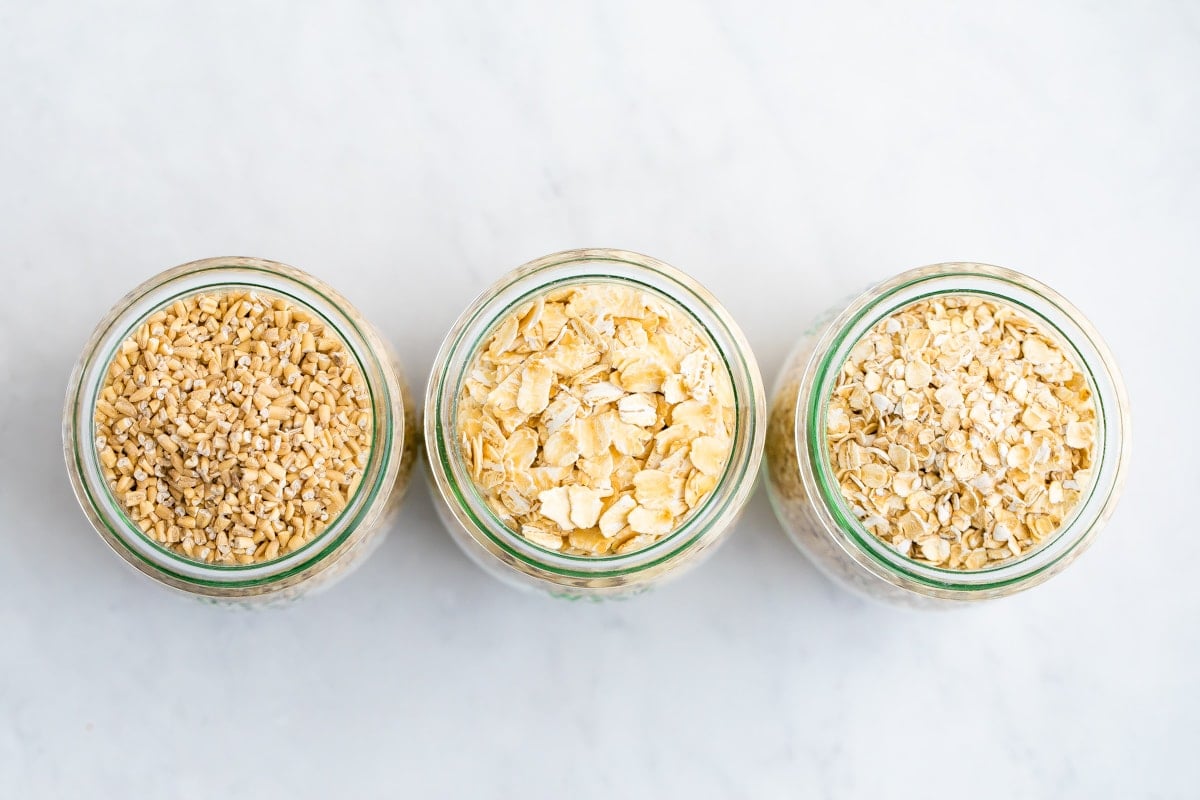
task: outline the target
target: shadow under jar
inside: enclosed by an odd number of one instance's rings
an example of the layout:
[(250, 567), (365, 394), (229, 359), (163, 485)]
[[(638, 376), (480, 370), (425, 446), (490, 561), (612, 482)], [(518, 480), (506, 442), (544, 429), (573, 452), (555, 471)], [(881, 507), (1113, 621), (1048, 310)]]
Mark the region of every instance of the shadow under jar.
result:
[[(1004, 597), (1038, 585), (1067, 567), (1093, 540), (1114, 509), (1123, 480), (1129, 452), (1128, 399), (1109, 349), (1081, 313), (1054, 290), (1018, 272), (976, 263), (945, 263), (911, 270), (867, 290), (842, 311), (831, 311), (806, 331), (785, 364), (774, 389), (766, 449), (768, 492), (777, 515), (790, 538), (821, 570), (836, 581), (874, 599), (919, 608), (948, 608), (962, 602)], [(899, 315), (924, 303), (954, 304), (977, 301), (1008, 309), (1034, 326), (1040, 337), (1054, 344), (1077, 370), (1080, 396), (1090, 399), (1089, 412), (1094, 411), (1094, 438), (1090, 452), (1090, 476), (1063, 520), (1035, 546), (974, 568), (949, 568), (922, 557), (926, 551), (914, 545), (905, 553), (867, 528), (861, 509), (856, 515), (843, 493), (844, 468), (833, 465), (829, 430), (844, 428), (843, 420), (830, 420), (831, 399), (856, 345)], [(1001, 434), (983, 435), (964, 422), (967, 451), (997, 445), (1001, 454), (1022, 441), (1012, 425)], [(1021, 511), (1013, 495), (992, 499), (995, 508)], [(932, 395), (942, 377), (920, 375)], [(944, 413), (939, 406), (917, 411), (913, 419)], [(871, 449), (874, 430), (867, 430), (858, 444)], [(945, 452), (942, 438), (930, 442), (932, 452)], [(968, 394), (961, 415), (965, 420), (974, 398)], [(975, 375), (993, 375), (974, 361)], [(874, 459), (886, 460), (883, 450), (876, 446)], [(921, 453), (931, 466), (939, 456)], [(904, 363), (895, 369), (902, 383)], [(953, 541), (950, 527), (940, 528)]]
[[(419, 435), (419, 418), (392, 350), (346, 299), (324, 283), (293, 267), (257, 258), (225, 257), (191, 262), (161, 273), (135, 288), (101, 320), (73, 371), (68, 387), (63, 424), (65, 459), (76, 498), (96, 530), (122, 559), (158, 582), (197, 597), (232, 605), (273, 605), (333, 584), (377, 547), (386, 535), (385, 519), (397, 508), (409, 481)], [(278, 414), (260, 397), (242, 397), (221, 372), (237, 361), (230, 354), (249, 332), (232, 323), (214, 324), (225, 355), (201, 366), (203, 385), (185, 379), (182, 391), (214, 389), (175, 419), (158, 418), (168, 430), (161, 446), (199, 472), (200, 454), (213, 455), (209, 446), (190, 445), (177, 423), (210, 438), (230, 425), (207, 407), (217, 399), (241, 398), (237, 421), (250, 413), (278, 423), (272, 428), (295, 437), (305, 468), (289, 475), (280, 464), (251, 472), (242, 460), (225, 469), (224, 485), (206, 484), (192, 474), (182, 482), (169, 457), (145, 437), (143, 461), (152, 468), (148, 485), (159, 485), (163, 501), (200, 481), (202, 488), (233, 492), (243, 489), (289, 500), (288, 525), (314, 498), (305, 488), (328, 484), (321, 447), (348, 447), (332, 438), (338, 420), (322, 419), (317, 404), (298, 399), (289, 387), (339, 384), (340, 390), (311, 389), (319, 397), (353, 394), (329, 373), (358, 376), (368, 396), (360, 411), (362, 437), (367, 445), (342, 508), (323, 511), (322, 527), (298, 547), (269, 542), (245, 543), (259, 550), (258, 556), (206, 561), (194, 550), (192, 558), (135, 523), (129, 499), (106, 477), (98, 434), (98, 410), (110, 369), (119, 369), (124, 347), (137, 356), (133, 343), (148, 321), (164, 312), (178, 313), (201, 298), (227, 298), (242, 293), (256, 313), (291, 320), (291, 311), (312, 321), (297, 328), (294, 344), (253, 342), (280, 375), (264, 392), (285, 397)], [(200, 515), (212, 527), (199, 538), (216, 539), (219, 526), (229, 541), (234, 522), (247, 537), (258, 538), (255, 522), (273, 539), (285, 527), (278, 511), (259, 521), (244, 508), (220, 509), (215, 495)], [(123, 430), (146, 422), (156, 396), (152, 386), (147, 399), (118, 423)], [(251, 448), (279, 452), (277, 444), (249, 437), (225, 453), (227, 466), (237, 453)], [(308, 341), (300, 332), (320, 324), (325, 341)], [(346, 362), (337, 370), (319, 355), (331, 352)], [(179, 523), (169, 514), (163, 514), (164, 524)], [(216, 462), (202, 472), (215, 476)], [(229, 518), (218, 526), (216, 513)], [(145, 467), (137, 475), (146, 482)]]
[[(710, 293), (678, 270), (647, 256), (611, 249), (582, 249), (542, 257), (515, 270), (483, 293), (462, 315), (445, 340), (435, 361), (427, 391), (426, 439), (437, 510), (451, 536), (478, 565), (507, 583), (565, 598), (600, 598), (635, 594), (698, 563), (729, 531), (752, 491), (761, 456), (765, 425), (765, 397), (755, 359), (740, 329)], [(616, 294), (633, 289), (664, 313), (674, 315), (696, 333), (713, 365), (728, 376), (730, 433), (728, 452), (707, 494), (656, 541), (628, 552), (609, 552), (610, 540), (601, 541), (595, 553), (570, 552), (574, 537), (564, 529), (548, 526), (547, 547), (519, 533), (519, 526), (500, 517), (477, 478), (460, 439), (460, 402), (478, 359), (504, 324), (521, 309), (576, 290), (603, 292), (607, 286)], [(647, 450), (651, 460), (664, 425), (671, 424), (664, 395), (646, 387), (647, 411), (657, 399), (660, 421), (649, 428)], [(597, 399), (589, 413), (622, 413), (641, 401), (635, 392), (612, 390), (613, 397)], [(607, 496), (581, 521), (584, 528), (594, 524), (600, 508), (611, 509), (619, 497)], [(538, 458), (547, 453), (548, 430), (541, 426), (537, 446)], [(549, 512), (551, 491), (543, 503), (531, 498), (532, 513)], [(670, 446), (676, 464), (691, 455), (676, 442)], [(564, 387), (575, 378), (559, 369), (552, 380)], [(605, 441), (600, 459), (620, 454)], [(502, 431), (512, 441), (513, 429)], [(593, 526), (590, 536), (601, 536)]]

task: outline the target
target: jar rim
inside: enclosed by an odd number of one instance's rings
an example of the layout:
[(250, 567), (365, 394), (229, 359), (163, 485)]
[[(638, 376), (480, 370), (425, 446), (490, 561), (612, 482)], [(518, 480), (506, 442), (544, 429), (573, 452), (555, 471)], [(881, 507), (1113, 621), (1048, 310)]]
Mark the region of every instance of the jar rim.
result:
[[(796, 403), (795, 442), (801, 477), (809, 496), (821, 500), (813, 506), (840, 546), (855, 561), (880, 578), (936, 594), (991, 592), (1017, 584), (1027, 587), (1042, 582), (1086, 549), (1115, 507), (1126, 472), (1130, 441), (1128, 400), (1124, 384), (1107, 345), (1084, 315), (1060, 294), (1039, 281), (1012, 269), (974, 262), (945, 262), (905, 271), (864, 291), (826, 328), (805, 367), (800, 402)], [(903, 554), (867, 530), (849, 508), (834, 477), (825, 434), (831, 387), (850, 350), (868, 330), (899, 310), (932, 297), (976, 296), (1019, 308), (1069, 350), (1088, 383), (1096, 407), (1098, 455), (1085, 494), (1050, 538), (1021, 555), (979, 570), (955, 570), (923, 563)]]
[[(216, 257), (186, 263), (153, 275), (123, 296), (98, 323), (72, 373), (68, 386), (63, 429), (64, 453), (76, 498), (97, 531), (118, 554), (142, 571), (193, 586), (214, 589), (244, 589), (275, 584), (323, 562), (345, 548), (373, 505), (394, 481), (407, 432), (400, 385), (388, 360), (379, 356), (382, 346), (368, 326), (360, 323), (353, 305), (324, 282), (295, 267), (261, 258), (241, 257)], [(315, 314), (340, 337), (358, 366), (371, 401), (371, 447), (358, 490), (318, 536), (293, 552), (259, 564), (211, 564), (179, 555), (151, 538), (131, 521), (101, 473), (95, 447), (94, 407), (105, 375), (120, 345), (150, 316), (178, 300), (204, 292), (245, 290), (283, 299)]]
[[(565, 251), (538, 258), (507, 273), (478, 296), (460, 316), (439, 349), (427, 387), (425, 425), (429, 462), (437, 491), (470, 538), (505, 563), (522, 571), (530, 569), (549, 579), (603, 579), (630, 576), (669, 562), (715, 537), (723, 527), (717, 524), (742, 506), (759, 468), (764, 437), (765, 399), (758, 367), (744, 335), (715, 297), (689, 276), (655, 258), (623, 250), (591, 248)], [(633, 285), (656, 296), (687, 316), (716, 350), (729, 374), (735, 397), (734, 449), (713, 491), (674, 531), (648, 546), (624, 555), (586, 556), (561, 553), (532, 543), (508, 526), (487, 505), (465, 467), (457, 440), (457, 403), (464, 380), (478, 352), (504, 316), (523, 303), (561, 287), (601, 282)], [(595, 268), (579, 272), (581, 264)]]

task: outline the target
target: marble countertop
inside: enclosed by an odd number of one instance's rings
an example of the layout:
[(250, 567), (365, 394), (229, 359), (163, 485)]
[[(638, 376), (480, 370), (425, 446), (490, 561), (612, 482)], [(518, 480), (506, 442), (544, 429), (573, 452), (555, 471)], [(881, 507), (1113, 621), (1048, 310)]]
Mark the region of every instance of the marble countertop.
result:
[[(851, 3), (494, 3), (8, 3), (0, 6), (0, 453), (0, 797), (962, 797), (1195, 797), (1200, 790), (1200, 586), (1190, 566), (1200, 472), (1195, 416), (1200, 192), (1200, 12), (1182, 3)], [(125, 567), (91, 530), (72, 497), (61, 458), (60, 417), (66, 376), (96, 321), (129, 287), (160, 269), (208, 255), (253, 254), (297, 264), (341, 288), (394, 342), (415, 385), (422, 387), (437, 345), (461, 309), (501, 272), (538, 255), (581, 245), (641, 250), (681, 267), (712, 289), (745, 328), (769, 383), (806, 321), (845, 294), (912, 265), (974, 259), (1026, 270), (1068, 295), (1108, 338), (1130, 385), (1136, 446), (1124, 498), (1104, 535), (1068, 572), (1030, 593), (968, 610), (928, 615), (872, 605), (829, 584), (785, 539), (760, 489), (727, 545), (695, 572), (632, 603), (580, 606), (523, 595), (489, 578), (462, 555), (437, 523), (425, 485), (415, 485), (387, 542), (362, 569), (331, 591), (280, 613), (227, 613), (169, 593)]]

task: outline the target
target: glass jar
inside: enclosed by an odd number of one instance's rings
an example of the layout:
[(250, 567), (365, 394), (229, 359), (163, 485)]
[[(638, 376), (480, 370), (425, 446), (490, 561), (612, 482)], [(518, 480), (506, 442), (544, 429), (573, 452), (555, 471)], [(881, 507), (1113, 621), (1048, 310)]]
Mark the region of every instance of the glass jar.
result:
[[(419, 420), (393, 351), (346, 299), (319, 280), (293, 267), (257, 258), (226, 257), (201, 260), (175, 267), (147, 280), (119, 301), (97, 326), (70, 378), (63, 420), (64, 449), (68, 471), (78, 501), (94, 527), (115, 552), (135, 568), (163, 584), (201, 598), (233, 604), (260, 604), (289, 600), (339, 580), (380, 544), (386, 533), (385, 519), (397, 508), (407, 486), (419, 436)], [(109, 366), (121, 344), (151, 315), (178, 300), (201, 293), (237, 290), (257, 290), (285, 300), (314, 313), (341, 338), (358, 365), (370, 395), (374, 421), (369, 454), (359, 487), (343, 510), (308, 545), (274, 560), (244, 565), (209, 564), (179, 555), (147, 537), (128, 517), (103, 476), (97, 450), (94, 418), (96, 401)]]
[[(974, 263), (944, 263), (911, 270), (877, 285), (853, 300), (843, 311), (832, 310), (806, 330), (782, 370), (773, 391), (766, 449), (768, 492), (778, 518), (795, 544), (828, 576), (868, 596), (902, 605), (921, 607), (953, 607), (956, 601), (973, 601), (1007, 596), (1040, 584), (1068, 566), (1092, 542), (1115, 507), (1127, 465), (1130, 439), (1127, 396), (1111, 353), (1087, 319), (1058, 293), (1028, 276), (1004, 268)], [(865, 333), (896, 311), (921, 299), (973, 295), (1016, 307), (1063, 347), (1085, 374), (1096, 406), (1097, 440), (1092, 481), (1069, 516), (1047, 542), (1021, 556), (974, 571), (943, 569), (910, 559), (869, 532), (847, 508), (831, 466), (826, 443), (826, 415), (833, 386), (851, 349)]]
[[(711, 294), (688, 276), (656, 259), (626, 251), (603, 249), (581, 249), (549, 255), (531, 262), (506, 275), (476, 299), (453, 326), (436, 357), (427, 389), (425, 432), (437, 510), (451, 536), (473, 560), (491, 574), (511, 584), (567, 598), (633, 595), (696, 564), (727, 535), (752, 491), (760, 461), (765, 430), (765, 394), (753, 353), (739, 328)], [(510, 529), (487, 505), (473, 481), (458, 444), (456, 414), (463, 383), (479, 349), (502, 319), (527, 300), (567, 286), (598, 283), (627, 284), (652, 294), (684, 314), (706, 335), (729, 370), (735, 399), (735, 421), (732, 451), (715, 489), (675, 531), (643, 549), (622, 555), (578, 556), (542, 548)]]

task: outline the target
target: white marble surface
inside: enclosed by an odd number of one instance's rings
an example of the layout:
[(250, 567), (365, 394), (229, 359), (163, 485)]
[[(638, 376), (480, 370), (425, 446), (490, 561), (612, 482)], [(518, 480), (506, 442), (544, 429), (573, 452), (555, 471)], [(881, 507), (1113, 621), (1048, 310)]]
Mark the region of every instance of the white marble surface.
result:
[[(66, 3), (0, 1), (0, 453), (0, 797), (519, 797), (1196, 797), (1200, 792), (1200, 584), (1196, 579), (1198, 260), (1200, 256), (1200, 10), (1188, 3), (477, 3)], [(416, 485), (388, 542), (361, 571), (329, 593), (281, 614), (224, 613), (168, 593), (126, 568), (91, 531), (71, 496), (59, 449), (60, 404), (68, 370), (97, 318), (132, 284), (165, 267), (208, 255), (255, 254), (295, 263), (337, 284), (391, 337), (420, 386), (441, 336), (471, 297), (501, 272), (539, 254), (584, 244), (639, 249), (679, 265), (710, 286), (743, 323), (769, 381), (809, 315), (869, 281), (924, 262), (971, 258), (1025, 269), (1069, 295), (1107, 335), (1124, 369), (1135, 409), (1135, 455), (1124, 500), (1105, 535), (1068, 573), (1029, 594), (969, 611), (931, 616), (873, 606), (830, 586), (783, 538), (760, 491), (729, 544), (695, 573), (635, 603), (575, 606), (521, 595), (489, 579), (460, 554), (436, 523), (425, 486)]]

